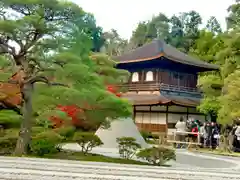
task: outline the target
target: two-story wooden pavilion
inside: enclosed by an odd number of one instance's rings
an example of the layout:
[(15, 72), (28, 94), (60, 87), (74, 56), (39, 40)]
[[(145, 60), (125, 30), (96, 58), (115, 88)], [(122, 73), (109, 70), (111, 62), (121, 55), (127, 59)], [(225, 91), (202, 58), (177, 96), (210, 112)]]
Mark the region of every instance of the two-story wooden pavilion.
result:
[(183, 116), (186, 118), (192, 117), (201, 120), (205, 120), (206, 116), (203, 114), (198, 112), (196, 108), (199, 104), (202, 96), (197, 87), (198, 72), (217, 70), (218, 66), (201, 61), (185, 54), (161, 40), (155, 40), (150, 43), (136, 49), (124, 55), (117, 57), (118, 63), (117, 68), (128, 70), (132, 74), (127, 85), (125, 85), (129, 91), (122, 96), (128, 99), (133, 103), (134, 111), (134, 119), (137, 126), (141, 129), (153, 132), (171, 132), (174, 128), (177, 121)]

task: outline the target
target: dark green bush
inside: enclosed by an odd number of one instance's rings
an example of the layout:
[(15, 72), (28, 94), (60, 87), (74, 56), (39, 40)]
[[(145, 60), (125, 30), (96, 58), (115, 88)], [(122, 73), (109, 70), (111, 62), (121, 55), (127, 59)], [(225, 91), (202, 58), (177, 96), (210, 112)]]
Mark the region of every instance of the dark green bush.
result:
[(146, 130), (141, 130), (140, 132), (145, 141), (147, 141), (150, 136), (151, 136), (151, 132), (145, 131)]
[(175, 150), (163, 147), (154, 147), (150, 148), (144, 149), (137, 153), (137, 157), (140, 159), (141, 159), (145, 160), (154, 165), (160, 166), (164, 165), (167, 161), (172, 160), (176, 160), (176, 157)]
[(154, 139), (155, 140), (159, 138), (159, 136), (148, 131), (143, 130), (140, 132), (142, 136), (145, 140), (146, 141), (148, 141), (150, 139)]
[(59, 152), (59, 150), (60, 150), (58, 146), (62, 141), (63, 138), (60, 135), (53, 131), (47, 131), (40, 133), (33, 137), (30, 145), (30, 149), (32, 154), (39, 156), (43, 156), (47, 154), (51, 154)]
[(86, 154), (92, 150), (92, 148), (102, 145), (103, 143), (98, 136), (93, 133), (85, 132), (76, 132), (73, 137), (73, 141), (74, 141), (80, 145), (81, 147), (82, 152), (85, 154)]
[(14, 129), (7, 129), (9, 130), (5, 130), (2, 132), (2, 136), (0, 138), (0, 154), (4, 155), (8, 154), (12, 154), (15, 148), (17, 142), (18, 136), (18, 130)]
[(22, 117), (15, 112), (11, 110), (1, 110), (0, 115), (0, 124), (4, 129), (15, 128), (19, 128), (20, 126)]
[(119, 151), (120, 157), (124, 158), (125, 159), (130, 159), (135, 155), (137, 150), (142, 147), (137, 143), (135, 138), (129, 137), (120, 137), (122, 138), (117, 138), (117, 140)]

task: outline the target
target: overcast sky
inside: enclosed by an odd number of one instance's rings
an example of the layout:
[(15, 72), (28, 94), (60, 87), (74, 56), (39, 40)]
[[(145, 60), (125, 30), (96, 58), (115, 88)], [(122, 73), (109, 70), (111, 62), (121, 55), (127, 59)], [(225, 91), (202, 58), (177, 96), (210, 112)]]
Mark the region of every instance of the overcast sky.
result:
[(209, 18), (211, 16), (216, 16), (219, 21), (224, 28), (225, 26), (225, 18), (227, 15), (227, 8), (236, 1), (234, 0), (71, 0), (73, 1), (83, 8), (83, 10), (89, 12), (93, 13), (96, 19), (99, 26), (103, 27), (104, 31), (107, 31), (113, 28), (117, 30), (120, 35), (124, 38), (129, 38), (132, 32), (136, 27), (139, 21), (149, 20), (155, 14), (161, 12), (169, 16), (176, 14), (180, 12), (186, 12), (191, 10), (195, 10), (200, 13), (205, 23)]

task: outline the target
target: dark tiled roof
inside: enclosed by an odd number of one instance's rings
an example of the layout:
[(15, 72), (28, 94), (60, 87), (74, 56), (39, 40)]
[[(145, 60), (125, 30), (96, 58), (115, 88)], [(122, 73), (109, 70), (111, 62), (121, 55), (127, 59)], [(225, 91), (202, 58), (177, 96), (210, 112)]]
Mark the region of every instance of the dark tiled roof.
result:
[(184, 64), (200, 67), (213, 70), (215, 69), (219, 69), (220, 68), (216, 65), (210, 64), (192, 57), (180, 51), (174, 47), (168, 44), (161, 40), (154, 40), (150, 43), (146, 44), (141, 47), (137, 48), (127, 53), (120, 56), (114, 58), (120, 62), (118, 63), (123, 63), (134, 62), (150, 60), (158, 58), (162, 56), (163, 56), (173, 61)]
[(158, 94), (126, 94), (122, 97), (128, 99), (134, 105), (152, 105), (161, 104), (163, 105), (172, 104), (185, 106), (194, 107), (198, 106), (200, 103), (200, 99), (196, 98), (185, 97), (173, 96), (165, 96)]

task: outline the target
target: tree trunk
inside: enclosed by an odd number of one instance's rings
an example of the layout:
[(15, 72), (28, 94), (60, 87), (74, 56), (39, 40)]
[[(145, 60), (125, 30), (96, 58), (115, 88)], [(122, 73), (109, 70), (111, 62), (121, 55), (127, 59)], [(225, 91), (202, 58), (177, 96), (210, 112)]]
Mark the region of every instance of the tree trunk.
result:
[(21, 124), (21, 128), (19, 134), (19, 136), (15, 150), (15, 155), (20, 156), (27, 154), (29, 145), (31, 138), (32, 119), (32, 99), (33, 85), (31, 84), (24, 84), (22, 91), (24, 104), (23, 105), (23, 120)]

